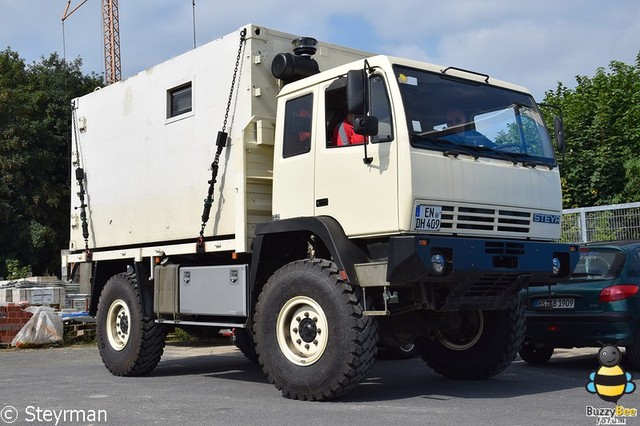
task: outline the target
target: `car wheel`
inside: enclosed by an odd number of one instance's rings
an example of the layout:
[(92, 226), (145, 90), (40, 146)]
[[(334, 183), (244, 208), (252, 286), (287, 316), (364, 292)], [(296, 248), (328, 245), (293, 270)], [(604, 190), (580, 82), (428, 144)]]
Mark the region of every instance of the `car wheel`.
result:
[(626, 351), (626, 359), (630, 365), (634, 370), (640, 370), (640, 329), (637, 333), (636, 338), (633, 345), (625, 347)]
[(554, 347), (539, 347), (535, 346), (530, 342), (525, 342), (519, 352), (520, 357), (526, 362), (533, 365), (540, 365), (546, 363), (552, 356), (554, 351)]

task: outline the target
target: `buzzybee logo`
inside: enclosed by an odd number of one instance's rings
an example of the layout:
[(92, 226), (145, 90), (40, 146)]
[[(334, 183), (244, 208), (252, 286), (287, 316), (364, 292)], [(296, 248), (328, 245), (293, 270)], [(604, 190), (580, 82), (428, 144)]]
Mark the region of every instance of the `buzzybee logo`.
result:
[(633, 381), (630, 373), (625, 372), (619, 364), (622, 358), (621, 354), (618, 348), (614, 346), (606, 346), (599, 350), (598, 358), (601, 365), (597, 370), (590, 373), (588, 382), (585, 387), (588, 392), (593, 394), (597, 394), (600, 399), (607, 402), (614, 403), (616, 407), (601, 408), (586, 406), (586, 417), (595, 417), (597, 420), (597, 425), (625, 425), (627, 417), (637, 417), (637, 408), (628, 408), (618, 405), (618, 401), (623, 395), (633, 393), (636, 387)]

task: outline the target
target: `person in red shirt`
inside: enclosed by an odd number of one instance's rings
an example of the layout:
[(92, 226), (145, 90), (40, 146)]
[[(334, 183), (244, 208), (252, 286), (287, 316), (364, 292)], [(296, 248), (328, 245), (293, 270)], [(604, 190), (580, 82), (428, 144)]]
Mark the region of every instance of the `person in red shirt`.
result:
[(311, 114), (307, 109), (303, 108), (297, 113), (296, 119), (298, 122), (298, 129), (299, 127), (298, 133), (299, 141), (306, 143), (310, 141), (311, 134), (310, 130), (311, 126)]
[(354, 114), (348, 113), (344, 119), (339, 125), (335, 127), (332, 137), (332, 146), (342, 146), (363, 144), (365, 140), (363, 135), (358, 134), (354, 133), (353, 124)]

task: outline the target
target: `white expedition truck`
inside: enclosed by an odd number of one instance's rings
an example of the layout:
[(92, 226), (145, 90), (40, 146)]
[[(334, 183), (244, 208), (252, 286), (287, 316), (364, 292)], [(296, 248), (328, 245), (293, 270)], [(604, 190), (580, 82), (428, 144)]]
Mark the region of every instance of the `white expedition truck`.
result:
[[(258, 361), (271, 382), (288, 398), (326, 401), (351, 391), (369, 372), (378, 346), (392, 347), (415, 341), (424, 361), (438, 373), (452, 378), (483, 379), (503, 371), (513, 360), (523, 340), (524, 316), (516, 294), (525, 286), (559, 281), (569, 275), (577, 259), (576, 247), (559, 243), (561, 204), (560, 179), (551, 139), (533, 97), (523, 88), (475, 72), (353, 50), (248, 24), (238, 31), (73, 101), (71, 232), (69, 250), (63, 252), (63, 265), (72, 277), (77, 269), (92, 271), (90, 313), (96, 316), (99, 351), (108, 370), (118, 376), (149, 374), (160, 361), (167, 331), (177, 326), (196, 335), (216, 334), (221, 328), (235, 328), (237, 344), (250, 359)], [(337, 146), (331, 135), (347, 112), (355, 114), (354, 131), (366, 137), (366, 143)]]

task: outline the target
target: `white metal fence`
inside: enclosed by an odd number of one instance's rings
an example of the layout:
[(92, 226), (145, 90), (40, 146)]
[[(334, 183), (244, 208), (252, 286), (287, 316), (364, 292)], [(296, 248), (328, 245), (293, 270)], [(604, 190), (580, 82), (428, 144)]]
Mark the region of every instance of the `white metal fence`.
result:
[(640, 239), (640, 203), (622, 204), (603, 206), (563, 210), (562, 223), (562, 242), (586, 242), (631, 239)]

